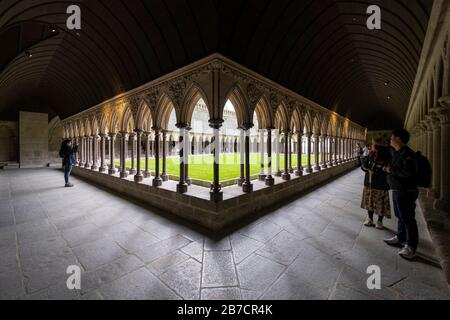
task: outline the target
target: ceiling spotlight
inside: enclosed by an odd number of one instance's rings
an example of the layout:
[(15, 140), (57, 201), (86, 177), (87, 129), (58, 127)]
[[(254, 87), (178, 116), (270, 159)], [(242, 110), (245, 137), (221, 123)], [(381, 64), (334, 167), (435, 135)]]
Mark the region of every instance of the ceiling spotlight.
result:
[(390, 100), (391, 100), (392, 97), (391, 96), (387, 96), (387, 99)]
[(385, 86), (388, 86), (389, 84), (388, 80), (387, 82), (384, 83)]
[(29, 58), (31, 58), (33, 56), (29, 51), (25, 51), (25, 55)]

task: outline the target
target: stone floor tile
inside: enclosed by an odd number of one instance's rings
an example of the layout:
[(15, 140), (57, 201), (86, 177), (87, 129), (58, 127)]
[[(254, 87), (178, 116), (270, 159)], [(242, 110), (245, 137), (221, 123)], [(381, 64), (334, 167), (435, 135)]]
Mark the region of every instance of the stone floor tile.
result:
[(73, 248), (73, 251), (77, 257), (80, 262), (86, 270), (90, 270), (95, 269), (104, 264), (109, 263), (126, 254), (124, 250), (119, 247), (113, 240), (106, 238), (86, 243), (77, 247)]
[(177, 295), (149, 271), (145, 268), (140, 268), (110, 283), (103, 285), (99, 290), (100, 295), (108, 300), (177, 300), (181, 298)]
[(224, 287), (237, 286), (238, 282), (233, 257), (231, 251), (205, 251), (204, 254), (203, 268), (202, 281), (202, 288), (213, 287)]

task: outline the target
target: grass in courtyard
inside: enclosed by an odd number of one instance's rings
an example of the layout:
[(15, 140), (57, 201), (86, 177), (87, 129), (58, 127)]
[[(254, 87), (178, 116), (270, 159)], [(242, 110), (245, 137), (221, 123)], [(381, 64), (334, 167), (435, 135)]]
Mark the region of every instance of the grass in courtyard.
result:
[[(206, 181), (213, 181), (213, 163), (214, 157), (210, 155), (189, 156), (189, 177), (194, 179)], [(220, 180), (223, 181), (235, 179), (240, 177), (240, 158), (239, 154), (222, 154), (220, 164)], [(167, 159), (167, 174), (175, 176), (179, 176), (179, 157), (172, 157)], [(255, 153), (251, 154), (251, 175), (257, 175), (260, 171), (260, 155)], [(155, 161), (152, 157), (149, 161), (150, 172), (155, 170)], [(297, 166), (297, 156), (292, 154), (292, 166), (294, 170)], [(272, 164), (273, 172), (275, 175), (276, 165), (276, 158), (272, 157)], [(280, 156), (280, 164), (281, 171), (284, 169), (284, 156)], [(145, 170), (145, 158), (142, 158), (141, 163), (142, 170)], [(302, 160), (303, 165), (305, 166), (307, 162), (307, 157), (303, 155)], [(127, 168), (131, 168), (131, 159), (125, 162)], [(267, 165), (268, 159), (266, 155), (265, 164), (265, 171), (267, 174)], [(311, 158), (311, 164), (314, 164), (314, 155)], [(160, 169), (162, 173), (162, 160), (160, 160)], [(115, 163), (117, 167), (120, 165), (120, 161), (116, 161)]]

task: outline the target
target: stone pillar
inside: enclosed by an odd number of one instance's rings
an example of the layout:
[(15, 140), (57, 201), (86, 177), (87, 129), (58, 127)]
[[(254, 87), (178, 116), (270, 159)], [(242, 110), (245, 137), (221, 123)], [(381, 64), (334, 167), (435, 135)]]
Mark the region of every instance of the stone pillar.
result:
[(149, 168), (150, 146), (151, 134), (150, 132), (146, 132), (144, 133), (145, 141), (145, 170), (143, 174), (143, 177), (146, 178), (150, 178), (151, 176), (150, 170)]
[(136, 150), (136, 144), (135, 137), (136, 139), (136, 135), (134, 132), (129, 135), (129, 140), (131, 140), (131, 146), (132, 144), (131, 151), (131, 168), (129, 173), (132, 175), (136, 174), (135, 160)]
[(291, 131), (288, 136), (288, 145), (289, 163), (289, 174), (294, 173), (294, 170), (292, 164), (292, 138), (293, 134)]
[(290, 130), (284, 130), (284, 139), (285, 137), (284, 146), (285, 155), (284, 162), (284, 171), (282, 175), (282, 179), (286, 181), (289, 181), (291, 178), (291, 176), (289, 172), (289, 142)]
[(160, 176), (160, 132), (161, 132), (159, 128), (153, 128), (153, 129), (155, 133), (154, 146), (153, 151), (154, 149), (155, 163), (155, 174), (154, 178), (152, 182), (153, 187), (159, 187), (161, 186), (163, 181), (162, 180)]
[(327, 165), (328, 167), (332, 167), (333, 165), (333, 157), (332, 146), (332, 142), (333, 138), (330, 136), (328, 136), (327, 139), (327, 146), (328, 150), (327, 159)]
[(326, 141), (327, 137), (326, 135), (322, 135), (321, 138), (321, 155), (320, 153), (321, 159), (321, 167), (322, 169), (326, 169), (328, 166), (327, 167), (326, 154)]
[(184, 161), (185, 167), (185, 181), (189, 187), (192, 183), (192, 181), (189, 176), (189, 157), (191, 153), (191, 147), (190, 132), (191, 128), (190, 127), (186, 127), (184, 132), (185, 132), (184, 144), (185, 158), (185, 163)]
[(341, 139), (340, 137), (336, 137), (336, 164), (340, 164), (342, 163), (341, 154)]
[(238, 186), (242, 186), (245, 180), (245, 139), (246, 141), (245, 134), (245, 130), (241, 128), (240, 130), (239, 128), (240, 134), (240, 142), (239, 146), (240, 150), (240, 177), (238, 180)]
[(185, 133), (186, 129), (186, 125), (184, 124), (178, 124), (177, 126), (179, 129), (179, 148), (180, 146), (179, 155), (180, 160), (179, 175), (179, 182), (177, 185), (177, 192), (181, 194), (182, 194), (186, 193), (188, 189), (188, 185), (185, 180), (186, 177), (185, 172), (186, 151), (185, 148), (186, 147), (185, 140), (186, 135)]
[(99, 171), (101, 172), (105, 172), (106, 170), (105, 161), (105, 157), (106, 139), (107, 135), (105, 134), (100, 134), (100, 166)]
[(314, 134), (314, 171), (320, 171), (321, 169), (319, 165), (319, 134)]
[(116, 170), (114, 162), (115, 160), (115, 141), (116, 135), (115, 133), (111, 133), (109, 134), (110, 140), (110, 164), (108, 172), (108, 174), (113, 175), (117, 174), (116, 173)]
[(84, 168), (89, 168), (90, 164), (90, 138), (89, 136), (85, 136), (85, 157)]
[(253, 184), (251, 183), (250, 170), (250, 131), (251, 125), (247, 125), (249, 126), (244, 127), (245, 131), (245, 180), (242, 187), (243, 187), (243, 192), (248, 193), (253, 192)]
[(92, 161), (91, 170), (95, 170), (94, 171), (98, 170), (97, 157), (98, 152), (97, 148), (98, 144), (97, 145), (98, 140), (98, 136), (97, 135), (93, 135), (95, 136), (92, 136)]
[(167, 182), (169, 180), (169, 176), (167, 174), (167, 146), (167, 130), (162, 130), (162, 173), (161, 178), (163, 182)]
[(136, 166), (137, 168), (136, 173), (134, 177), (134, 181), (137, 182), (142, 182), (144, 177), (143, 176), (141, 166), (141, 144), (142, 130), (138, 129), (135, 130), (136, 142)]
[[(77, 166), (79, 165), (79, 153), (80, 151), (78, 146), (78, 151), (79, 152), (75, 153), (75, 161), (74, 165)], [(77, 136), (74, 140), (75, 145), (79, 146), (78, 145), (79, 143), (79, 139)]]
[(432, 187), (430, 191), (429, 190), (429, 195), (434, 198), (439, 199), (440, 197), (440, 183), (441, 165), (440, 160), (441, 162), (441, 154), (440, 156), (441, 148), (441, 131), (440, 120), (438, 116), (440, 114), (434, 111), (439, 109), (434, 108), (430, 110), (434, 115), (430, 118), (433, 131), (433, 145), (432, 150), (433, 148), (432, 169)]
[(220, 129), (224, 120), (210, 120), (210, 125), (213, 129), (214, 133), (214, 152), (213, 183), (211, 184), (210, 195), (210, 200), (216, 202), (223, 201), (223, 195), (222, 188), (220, 184), (219, 168), (220, 162)]
[(267, 131), (267, 145), (268, 165), (268, 174), (265, 179), (265, 182), (266, 186), (273, 186), (275, 182), (275, 181), (272, 175), (272, 128), (268, 128)]
[(120, 153), (121, 157), (120, 162), (121, 162), (120, 169), (120, 178), (126, 178), (128, 177), (128, 173), (126, 170), (126, 157), (128, 144), (127, 137), (127, 133), (125, 132), (120, 132), (121, 136), (121, 148)]
[(307, 157), (307, 164), (304, 171), (309, 174), (312, 173), (311, 158), (311, 141), (312, 133), (308, 132), (307, 134), (306, 132), (307, 143), (306, 147), (307, 147), (306, 153)]
[(441, 131), (440, 166), (440, 178), (441, 176), (440, 185), (440, 198), (435, 201), (435, 208), (441, 210), (445, 211), (450, 212), (450, 96), (439, 99), (440, 106), (437, 109), (438, 116), (440, 120)]
[(280, 177), (282, 176), (280, 161), (280, 155), (281, 151), (280, 140), (280, 131), (278, 128), (276, 131), (275, 139), (275, 143), (276, 161), (276, 171), (275, 176)]
[(266, 176), (265, 171), (265, 164), (264, 157), (265, 159), (264, 148), (264, 131), (265, 130), (261, 129), (259, 131), (259, 137), (260, 165), (260, 172), (258, 176), (258, 180), (261, 181), (265, 181)]
[(301, 131), (297, 131), (297, 169), (295, 172), (295, 176), (299, 177), (303, 176), (302, 156), (303, 132)]
[(80, 137), (81, 142), (80, 149), (80, 155), (79, 166), (82, 167), (84, 166), (85, 162), (85, 144), (85, 139), (84, 137)]

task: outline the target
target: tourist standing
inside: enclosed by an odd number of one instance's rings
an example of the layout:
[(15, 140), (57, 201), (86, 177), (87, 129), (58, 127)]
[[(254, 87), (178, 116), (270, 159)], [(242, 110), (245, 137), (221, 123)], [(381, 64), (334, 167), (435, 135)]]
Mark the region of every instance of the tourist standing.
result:
[(61, 146), (60, 151), (60, 157), (63, 158), (64, 177), (65, 181), (65, 187), (71, 187), (75, 186), (71, 183), (69, 181), (72, 170), (73, 165), (76, 161), (75, 156), (78, 151), (78, 145), (72, 146), (72, 141), (70, 140), (64, 140)]
[[(365, 175), (363, 195), (361, 205), (362, 208), (367, 210), (368, 214), (367, 220), (365, 221), (364, 225), (368, 227), (375, 227), (380, 230), (384, 228), (383, 223), (383, 218), (385, 217), (389, 219), (391, 218), (391, 212), (389, 194), (389, 186), (387, 182), (386, 174), (383, 170), (384, 167), (390, 163), (391, 158), (388, 149), (382, 145), (382, 139), (375, 138), (370, 153), (364, 160), (361, 167), (366, 174)], [(375, 212), (378, 216), (377, 222), (375, 224), (373, 219)]]
[(410, 139), (410, 133), (404, 129), (393, 130), (391, 138), (391, 145), (395, 151), (390, 165), (384, 167), (384, 170), (387, 174), (388, 182), (392, 191), (394, 211), (398, 221), (398, 228), (396, 236), (385, 240), (386, 244), (397, 246), (404, 246), (399, 252), (399, 255), (407, 259), (412, 259), (415, 255), (418, 245), (419, 237), (417, 224), (415, 216), (416, 201), (418, 197), (417, 179), (418, 173), (418, 169), (415, 152), (407, 146)]

